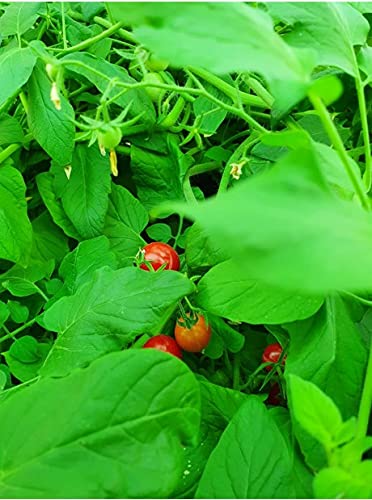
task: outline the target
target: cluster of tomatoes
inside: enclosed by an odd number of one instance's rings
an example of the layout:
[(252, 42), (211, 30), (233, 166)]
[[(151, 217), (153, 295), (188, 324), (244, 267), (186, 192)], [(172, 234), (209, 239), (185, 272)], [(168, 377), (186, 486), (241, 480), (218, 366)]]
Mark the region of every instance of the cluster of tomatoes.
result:
[[(204, 317), (205, 316), (195, 314), (192, 318), (189, 313), (187, 318), (179, 318), (174, 329), (174, 338), (170, 336), (162, 334), (155, 335), (146, 342), (143, 347), (156, 349), (165, 352), (182, 359), (182, 350), (193, 353), (201, 352), (209, 343), (211, 336), (211, 329)], [(144, 247), (141, 251), (139, 265), (141, 269), (148, 271), (156, 271), (160, 269), (179, 271), (180, 266), (180, 260), (178, 254), (170, 245), (160, 242), (152, 242)], [(279, 363), (284, 364), (283, 349), (279, 343), (274, 343), (267, 346), (264, 351), (262, 357), (262, 362), (265, 363), (265, 370), (269, 372)], [(280, 404), (280, 387), (276, 381), (271, 387), (266, 403), (276, 405)]]
[[(211, 335), (211, 330), (210, 326), (202, 315), (195, 315), (195, 317), (187, 319), (183, 318), (179, 318), (174, 329), (174, 338), (163, 334), (155, 335), (144, 344), (143, 348), (153, 348), (174, 355), (182, 360), (182, 350), (194, 353), (200, 352), (208, 345)], [(142, 257), (143, 261), (139, 267), (150, 272), (152, 270), (156, 271), (162, 268), (168, 270), (178, 271), (180, 267), (180, 261), (177, 253), (170, 245), (160, 242), (154, 242), (145, 246), (142, 250)]]

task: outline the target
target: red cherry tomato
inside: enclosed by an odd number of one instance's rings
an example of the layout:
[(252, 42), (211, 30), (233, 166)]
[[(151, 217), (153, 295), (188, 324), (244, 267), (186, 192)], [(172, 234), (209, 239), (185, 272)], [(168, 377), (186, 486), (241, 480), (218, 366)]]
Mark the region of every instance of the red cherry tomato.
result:
[[(262, 361), (266, 363), (267, 362), (274, 364), (278, 362), (281, 356), (283, 350), (279, 343), (275, 343), (267, 346), (264, 351), (262, 357)], [(269, 365), (264, 368), (268, 371), (269, 371), (273, 368)], [(282, 363), (284, 364), (284, 358)]]
[(182, 349), (188, 352), (194, 352), (192, 353), (200, 352), (207, 346), (210, 340), (211, 336), (211, 327), (206, 322), (204, 317), (200, 315), (197, 321), (190, 329), (182, 325), (184, 319), (179, 319), (180, 324), (176, 323), (174, 331), (175, 337), (178, 344)]
[(274, 383), (271, 388), (268, 395), (267, 400), (266, 398), (265, 403), (270, 404), (268, 405), (278, 406), (281, 404), (280, 395), (280, 388), (278, 383)]
[(160, 351), (166, 352), (181, 359), (182, 359), (182, 352), (176, 341), (173, 338), (163, 334), (159, 334), (151, 338), (144, 344), (143, 348), (151, 348), (156, 349)]
[[(165, 269), (178, 271), (180, 267), (180, 262), (179, 257), (176, 251), (169, 245), (165, 243), (159, 242), (152, 242), (143, 248), (144, 255), (144, 259), (150, 262), (152, 266), (155, 271), (159, 269), (163, 264), (166, 264)], [(146, 264), (142, 263), (140, 267), (145, 270), (149, 270)]]

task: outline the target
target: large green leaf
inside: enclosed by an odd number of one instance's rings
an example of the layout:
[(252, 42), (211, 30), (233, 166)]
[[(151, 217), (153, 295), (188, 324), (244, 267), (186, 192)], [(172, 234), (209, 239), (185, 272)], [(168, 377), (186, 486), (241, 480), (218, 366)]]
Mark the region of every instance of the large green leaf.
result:
[[(178, 482), (184, 468), (181, 443), (194, 443), (200, 420), (200, 398), (198, 386), (192, 373), (177, 358), (152, 350), (132, 350), (105, 356), (84, 370), (79, 370), (67, 377), (59, 379), (47, 378), (16, 393), (1, 403), (0, 411), (1, 418), (0, 439), (7, 452), (0, 457), (1, 476), (0, 495), (4, 498), (105, 498), (167, 498)], [(17, 429), (14, 433), (15, 421)]]
[(219, 197), (197, 205), (184, 205), (173, 203), (172, 207), (196, 220), (232, 256), (250, 278), (260, 280), (268, 284), (304, 293), (322, 293), (334, 289), (364, 290), (372, 288), (367, 270), (372, 266), (372, 216), (352, 202), (338, 200), (329, 190), (322, 175), (317, 156), (310, 145), (289, 153), (278, 161), (274, 168), (244, 181), (240, 185)]
[(310, 435), (324, 445), (328, 451), (332, 448), (333, 441), (342, 426), (342, 417), (340, 412), (335, 403), (314, 384), (294, 375), (288, 375), (289, 387), (290, 405), (292, 416), (301, 426)]
[(290, 498), (295, 495), (291, 478), (292, 464), (286, 442), (264, 405), (255, 398), (250, 398), (235, 415), (224, 432), (217, 446), (211, 454), (198, 487), (196, 498)]
[(196, 445), (184, 447), (185, 461), (187, 464), (181, 480), (178, 486), (171, 496), (175, 498), (194, 498), (194, 494), (201, 476), (210, 454), (217, 444), (220, 437), (234, 415), (250, 396), (239, 392), (224, 388), (220, 386), (202, 381), (200, 383), (202, 411), (201, 414), (202, 419), (200, 432), (198, 441)]
[(60, 97), (61, 103), (61, 109), (57, 110), (50, 98), (51, 88), (51, 82), (48, 77), (43, 65), (40, 61), (35, 67), (28, 83), (29, 105), (28, 115), (27, 115), (31, 133), (39, 144), (50, 156), (54, 160), (59, 164), (65, 166), (71, 162), (71, 157), (74, 145), (75, 127), (72, 120), (74, 119), (74, 110), (65, 97), (61, 93)]
[(35, 260), (44, 261), (48, 261), (53, 258), (58, 263), (61, 261), (69, 249), (66, 236), (58, 226), (53, 221), (47, 211), (45, 211), (32, 221), (33, 233), (33, 237), (32, 258)]
[(22, 177), (19, 171), (12, 167), (3, 166), (0, 171), (0, 258), (26, 266), (30, 253), (32, 241), (32, 227), (27, 214), (27, 205), (25, 197), (26, 188)]
[(96, 238), (82, 242), (70, 253), (66, 255), (61, 264), (59, 271), (60, 277), (64, 280), (65, 290), (68, 294), (74, 294), (80, 286), (91, 279), (95, 271), (103, 267), (107, 266), (112, 269), (116, 269), (116, 259), (110, 248), (109, 241), (103, 235)]
[[(65, 56), (62, 60), (67, 70), (73, 73), (76, 78), (85, 80), (87, 79), (95, 85), (100, 92), (104, 93), (110, 84), (111, 88), (107, 95), (108, 98), (113, 98), (123, 90), (122, 87), (115, 86), (114, 81), (133, 84), (138, 83), (128, 73), (126, 69), (117, 65), (112, 64), (105, 60), (94, 55), (86, 53), (76, 53)], [(133, 89), (119, 95), (114, 101), (123, 108), (131, 105), (129, 112), (129, 116), (137, 116), (143, 112), (142, 121), (152, 125), (155, 121), (155, 116), (154, 107), (149, 96), (147, 94), (144, 89)]]
[(121, 186), (113, 184), (111, 193), (109, 197), (109, 204), (104, 227), (103, 232), (110, 242), (111, 249), (115, 254), (120, 267), (132, 265), (134, 259), (139, 249), (146, 243), (140, 235), (146, 226), (149, 218), (146, 210), (143, 206), (128, 190)]
[(371, 481), (372, 469), (372, 460), (366, 460), (362, 462), (354, 464), (349, 470), (345, 470), (339, 467), (331, 467), (321, 470), (314, 480), (314, 486), (315, 498), (358, 498), (363, 499), (372, 497), (372, 485)]
[(0, 118), (0, 145), (12, 144), (17, 142), (22, 143), (24, 136), (22, 128), (18, 120), (12, 116), (6, 115), (2, 115)]
[(54, 185), (54, 175), (50, 172), (44, 172), (36, 175), (36, 182), (40, 195), (52, 218), (55, 224), (61, 228), (67, 236), (75, 239), (80, 240), (81, 238), (74, 226), (64, 211), (61, 200), (57, 196)]
[(280, 288), (270, 286), (265, 283), (250, 279), (248, 275), (236, 261), (228, 260), (215, 266), (203, 276), (198, 285), (197, 303), (205, 310), (234, 321), (239, 321), (254, 324), (279, 324), (307, 318), (315, 313), (321, 306), (324, 298), (313, 296), (306, 296)]
[(278, 427), (287, 444), (288, 450), (290, 454), (292, 463), (292, 478), (295, 491), (295, 498), (312, 498), (313, 494), (312, 486), (313, 476), (309, 469), (305, 464), (301, 451), (295, 440), (292, 427), (292, 422), (290, 416), (289, 411), (282, 407), (278, 406), (270, 408), (269, 413)]
[(197, 224), (194, 224), (187, 232), (185, 253), (187, 265), (191, 268), (195, 269), (199, 269), (211, 267), (227, 259), (228, 257), (228, 252), (222, 250), (218, 240), (211, 240), (205, 230)]
[(111, 188), (111, 177), (109, 163), (108, 159), (101, 155), (97, 145), (90, 147), (80, 145), (74, 151), (72, 159), (72, 168), (70, 178), (62, 194), (62, 204), (65, 211), (69, 218), (80, 235), (86, 239), (101, 235), (103, 230), (109, 199), (109, 195)]
[(319, 386), (328, 396), (332, 398), (340, 409), (344, 418), (348, 418), (357, 414), (363, 383), (367, 358), (367, 353), (359, 332), (356, 326), (351, 319), (348, 310), (340, 297), (336, 295), (326, 299), (325, 304), (315, 316), (307, 320), (287, 325), (290, 335), (289, 353), (286, 363), (286, 374), (294, 374)]
[(77, 367), (82, 366), (108, 352), (119, 350), (139, 334), (148, 332), (157, 333), (172, 312), (178, 300), (193, 291), (194, 286), (184, 275), (171, 271), (152, 273), (136, 268), (125, 268), (114, 271), (106, 267), (96, 272), (91, 280), (81, 285), (74, 295), (62, 298), (48, 309), (43, 316), (43, 325), (50, 331), (58, 332), (58, 337), (41, 371), (42, 375), (64, 375)]
[(0, 32), (3, 37), (15, 35), (19, 37), (32, 27), (39, 16), (39, 12), (43, 6), (43, 2), (21, 2), (11, 4), (6, 7), (4, 13), (2, 13), (0, 20)]
[(135, 25), (134, 34), (139, 41), (176, 67), (199, 66), (222, 75), (232, 72), (243, 71), (251, 71), (261, 73), (269, 82), (273, 93), (280, 102), (281, 107), (287, 108), (305, 95), (308, 79), (308, 71), (303, 67), (308, 65), (307, 53), (302, 53), (299, 59), (295, 53), (274, 30), (271, 18), (261, 10), (242, 3), (185, 3), (180, 10), (178, 2), (171, 2), (166, 4), (154, 2), (150, 4), (138, 3), (115, 3), (112, 7), (112, 11), (117, 20), (122, 19)]
[(316, 61), (318, 65), (329, 65), (338, 67), (350, 74), (355, 76), (357, 71), (356, 57), (354, 51), (354, 45), (364, 45), (369, 31), (369, 24), (363, 15), (346, 2), (305, 2), (301, 3), (291, 2), (267, 2), (267, 8), (273, 17), (279, 19), (287, 24), (292, 25), (293, 29), (285, 38), (287, 42), (295, 47), (302, 48), (310, 47), (316, 51), (317, 56)]
[(140, 200), (148, 210), (164, 201), (173, 200), (183, 200), (184, 198), (181, 181), (181, 175), (180, 166), (176, 158), (175, 150), (171, 147), (167, 155), (160, 155), (132, 145), (131, 150), (131, 167), (136, 185), (138, 196)]
[(0, 106), (4, 104), (9, 99), (18, 93), (23, 85), (28, 81), (35, 65), (36, 61), (36, 57), (34, 56), (29, 48), (13, 48), (15, 49), (8, 50), (0, 55), (0, 74), (7, 76), (4, 78), (0, 87)]

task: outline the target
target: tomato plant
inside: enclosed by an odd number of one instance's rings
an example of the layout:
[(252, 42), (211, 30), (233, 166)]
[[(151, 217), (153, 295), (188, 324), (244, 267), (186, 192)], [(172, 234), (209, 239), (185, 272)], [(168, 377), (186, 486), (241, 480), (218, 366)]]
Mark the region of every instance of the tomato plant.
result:
[[(176, 251), (169, 245), (165, 243), (159, 242), (152, 242), (143, 247), (142, 251), (144, 260), (150, 263), (150, 264), (155, 271), (159, 269), (160, 267), (165, 266), (164, 269), (178, 271), (180, 266), (180, 262), (179, 257)], [(141, 263), (140, 267), (145, 270), (149, 270), (149, 266), (145, 263)]]
[[(0, 444), (0, 497), (90, 498), (372, 498), (372, 334), (372, 170), (371, 137), (372, 83), (372, 6), (367, 2), (55, 2), (0, 2), (0, 362)], [(142, 332), (163, 332), (149, 340)]]
[(175, 338), (179, 346), (185, 351), (194, 353), (201, 352), (209, 343), (211, 336), (211, 326), (206, 321), (205, 317), (202, 315), (198, 315), (196, 322), (189, 327), (186, 324), (185, 320), (182, 318), (178, 319), (174, 329)]
[(145, 348), (151, 348), (156, 349), (163, 352), (166, 352), (181, 359), (182, 359), (182, 352), (176, 341), (172, 338), (166, 335), (160, 334), (150, 338), (143, 346)]

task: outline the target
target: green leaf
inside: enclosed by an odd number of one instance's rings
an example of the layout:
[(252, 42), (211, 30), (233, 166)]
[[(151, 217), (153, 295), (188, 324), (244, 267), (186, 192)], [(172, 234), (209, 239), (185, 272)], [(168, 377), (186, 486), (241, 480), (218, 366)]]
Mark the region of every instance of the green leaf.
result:
[(20, 297), (25, 297), (33, 295), (39, 292), (39, 288), (32, 282), (26, 279), (18, 277), (13, 277), (1, 282), (2, 287), (10, 292), (13, 296)]
[(240, 351), (244, 345), (245, 337), (227, 324), (221, 319), (215, 316), (208, 315), (208, 320), (211, 324), (212, 334), (210, 341), (204, 352), (205, 355), (213, 359), (217, 359), (221, 357), (225, 349), (229, 350), (231, 352), (236, 353)]
[(34, 260), (45, 261), (55, 260), (56, 264), (60, 262), (69, 250), (67, 238), (60, 228), (54, 223), (47, 211), (45, 211), (32, 221), (33, 233), (33, 240), (32, 257)]
[(249, 399), (234, 416), (230, 423), (224, 432), (218, 444), (211, 454), (198, 487), (196, 498), (291, 498), (294, 493), (291, 477), (292, 465), (285, 440), (263, 404), (254, 397)]
[[(2, 402), (0, 409), (0, 438), (7, 451), (0, 459), (2, 474), (0, 497), (52, 497), (77, 498), (85, 497), (138, 498), (168, 498), (181, 477), (183, 468), (181, 443), (194, 443), (200, 420), (200, 398), (198, 386), (193, 375), (182, 362), (171, 356), (154, 350), (145, 349), (114, 353), (103, 357), (87, 368), (60, 379), (46, 378), (16, 393)], [(37, 439), (26, 439), (35, 434), (35, 422), (43, 431)], [(95, 406), (92, 412), (92, 402), (102, 402)], [(17, 432), (12, 431), (16, 420)]]
[(350, 314), (340, 296), (335, 295), (326, 299), (325, 304), (313, 318), (286, 326), (290, 334), (290, 346), (286, 364), (286, 373), (296, 375), (315, 384), (329, 396), (337, 405), (340, 409), (344, 418), (349, 418), (357, 414), (364, 379), (367, 360), (367, 352), (357, 328), (351, 319)]
[(278, 3), (269, 2), (266, 5), (271, 15), (287, 24), (292, 26), (292, 30), (285, 36), (285, 40), (291, 45), (297, 48), (313, 48), (316, 52), (316, 65), (335, 66), (356, 77), (357, 68), (355, 62), (354, 45), (364, 45), (369, 29), (368, 21), (355, 9), (347, 3), (319, 2), (298, 3), (294, 2)]
[(372, 460), (365, 460), (365, 461), (354, 465), (351, 470), (347, 471), (337, 467), (333, 467), (324, 469), (319, 472), (314, 481), (314, 486), (315, 498), (354, 498), (361, 499), (370, 498), (372, 495), (371, 477), (372, 473)]
[(124, 187), (113, 184), (109, 200), (109, 204), (103, 231), (104, 235), (109, 239), (111, 248), (116, 256), (118, 263), (120, 267), (128, 266), (132, 265), (134, 258), (141, 247), (146, 243), (140, 235), (148, 223), (148, 213), (140, 202)]
[(0, 170), (0, 231), (1, 235), (0, 244), (0, 258), (25, 265), (29, 257), (32, 241), (32, 228), (27, 213), (27, 205), (25, 197), (25, 193), (26, 189), (24, 181), (19, 171), (12, 167), (4, 166)]
[(58, 332), (59, 335), (41, 371), (41, 375), (65, 375), (75, 368), (86, 364), (108, 352), (119, 350), (138, 335), (147, 332), (156, 333), (173, 311), (177, 301), (194, 290), (194, 286), (184, 275), (171, 271), (152, 273), (136, 268), (126, 268), (115, 271), (104, 267), (95, 273), (92, 279), (79, 287), (75, 295), (62, 298), (48, 309), (43, 316), (43, 324), (48, 330)]
[(295, 491), (295, 498), (312, 498), (313, 494), (312, 485), (313, 479), (313, 475), (306, 466), (299, 447), (295, 440), (292, 428), (292, 424), (288, 410), (281, 407), (274, 407), (269, 410), (269, 415), (273, 418), (287, 444), (288, 450), (292, 458), (292, 462), (293, 466), (292, 471), (292, 478)]
[(0, 327), (6, 322), (9, 317), (10, 313), (10, 312), (7, 306), (8, 305), (1, 301), (0, 302)]
[(43, 6), (42, 2), (21, 2), (8, 5), (2, 14), (0, 20), (0, 34), (4, 37), (15, 35), (21, 36), (32, 27), (39, 16), (39, 12)]
[(172, 236), (172, 232), (170, 227), (166, 224), (162, 223), (155, 223), (157, 224), (153, 224), (146, 229), (147, 234), (152, 240), (157, 241), (161, 241), (165, 243), (167, 243), (171, 240)]
[(171, 2), (166, 4), (158, 3), (147, 4), (133, 3), (129, 5), (124, 3), (116, 3), (112, 7), (112, 12), (117, 20), (124, 20), (135, 25), (134, 34), (139, 41), (155, 52), (157, 56), (171, 62), (172, 66), (182, 68), (189, 66), (200, 66), (216, 74), (224, 75), (233, 72), (258, 72), (269, 81), (272, 92), (279, 101), (282, 108), (288, 108), (305, 95), (309, 71), (302, 66), (308, 64), (307, 50), (302, 52), (301, 60), (273, 29), (272, 20), (265, 12), (242, 3), (238, 4), (213, 3), (185, 4), (181, 10), (177, 2)]
[(320, 442), (328, 451), (332, 447), (334, 438), (337, 434), (343, 423), (341, 414), (334, 402), (313, 383), (306, 381), (295, 375), (288, 375), (287, 379), (289, 383), (290, 408), (293, 417), (301, 426), (305, 431)]
[(21, 88), (29, 79), (36, 62), (36, 57), (34, 56), (29, 48), (13, 48), (15, 49), (8, 50), (0, 55), (0, 73), (8, 76), (6, 77), (2, 83), (0, 90), (0, 106), (1, 106), (18, 93)]
[(313, 81), (310, 89), (311, 93), (316, 95), (321, 98), (325, 105), (328, 106), (338, 100), (341, 96), (343, 92), (343, 87), (340, 79), (333, 75), (329, 75), (317, 79)]
[(369, 47), (364, 47), (359, 51), (358, 56), (358, 60), (359, 66), (365, 74), (367, 77), (367, 82), (370, 83), (372, 82), (372, 47), (368, 46)]
[(38, 370), (42, 365), (49, 351), (51, 346), (50, 344), (40, 343), (33, 337), (29, 336), (24, 336), (14, 342), (8, 352), (3, 353), (12, 375), (22, 382), (30, 380), (38, 375)]
[(252, 177), (218, 198), (194, 206), (171, 203), (172, 207), (198, 221), (213, 238), (218, 240), (225, 249), (251, 278), (265, 282), (270, 285), (306, 293), (322, 294), (332, 289), (365, 290), (370, 287), (370, 280), (365, 270), (372, 266), (372, 216), (353, 203), (339, 200), (330, 192), (321, 173), (317, 157), (309, 146), (289, 153), (278, 161), (274, 168)]
[(80, 145), (75, 149), (72, 160), (72, 169), (70, 178), (62, 195), (62, 204), (65, 211), (79, 233), (85, 239), (92, 238), (101, 234), (103, 229), (109, 200), (108, 198), (111, 188), (111, 178), (109, 164), (108, 160), (101, 155), (97, 145), (90, 147)]
[(31, 364), (40, 359), (38, 347), (38, 341), (34, 337), (28, 336), (24, 336), (19, 339), (15, 340), (11, 347), (9, 351), (13, 358), (23, 363), (27, 364)]
[(25, 323), (27, 320), (29, 316), (29, 310), (27, 306), (20, 303), (21, 302), (13, 301), (9, 300), (7, 303), (7, 306), (10, 312), (10, 316), (13, 322), (20, 324)]
[(94, 272), (99, 269), (106, 266), (116, 270), (116, 260), (115, 256), (110, 249), (109, 241), (103, 236), (100, 237), (81, 242), (72, 252), (66, 255), (59, 269), (59, 276), (63, 279), (65, 287), (64, 288), (70, 295), (75, 293), (80, 286), (92, 279)]
[[(112, 99), (124, 89), (112, 83), (115, 79), (116, 81), (134, 84), (138, 82), (132, 78), (124, 68), (110, 63), (103, 59), (87, 53), (75, 53), (68, 55), (61, 59), (68, 71), (73, 73), (74, 77), (80, 79), (82, 75), (84, 83), (88, 80), (95, 85), (100, 92), (104, 93), (109, 85), (113, 85), (111, 89), (107, 94), (107, 98)], [(133, 89), (121, 94), (114, 102), (123, 108), (125, 108), (130, 104), (129, 116), (137, 116), (143, 113), (141, 121), (149, 125), (154, 123), (156, 118), (153, 104), (144, 89)]]
[(33, 283), (37, 282), (45, 278), (50, 278), (51, 275), (54, 269), (54, 261), (37, 262), (31, 261), (27, 267), (23, 267), (19, 265), (14, 266), (6, 272), (0, 275), (0, 291), (1, 293), (4, 289), (1, 284), (5, 281), (11, 282), (15, 278), (25, 281)]
[(70, 164), (74, 145), (75, 127), (72, 120), (74, 119), (74, 112), (72, 107), (63, 95), (60, 88), (61, 109), (57, 110), (50, 98), (51, 86), (52, 84), (48, 77), (44, 67), (40, 61), (35, 67), (28, 83), (29, 104), (29, 108), (27, 116), (30, 130), (36, 140), (52, 159), (64, 166)]
[(196, 269), (201, 269), (211, 267), (227, 259), (229, 255), (226, 249), (222, 249), (218, 238), (211, 239), (205, 230), (197, 223), (191, 226), (186, 235), (186, 245), (185, 252), (187, 265), (191, 268)]
[(53, 185), (54, 177), (51, 172), (44, 172), (36, 175), (36, 182), (40, 195), (52, 218), (55, 224), (61, 228), (66, 235), (77, 240), (81, 239), (76, 229), (64, 211), (61, 201), (58, 199)]
[(270, 286), (265, 283), (250, 279), (248, 274), (236, 261), (228, 260), (215, 266), (204, 275), (198, 284), (197, 304), (205, 310), (233, 321), (244, 322), (252, 324), (280, 324), (306, 318), (313, 315), (321, 306), (324, 298), (313, 296), (306, 296), (278, 288)]
[(2, 115), (0, 118), (0, 145), (4, 145), (16, 143), (22, 143), (24, 138), (23, 130), (19, 122), (16, 118), (8, 115)]
[(177, 488), (172, 494), (172, 498), (194, 498), (195, 491), (211, 452), (217, 444), (222, 433), (234, 415), (247, 400), (250, 397), (242, 393), (221, 387), (201, 380), (200, 385), (202, 409), (202, 419), (198, 442), (196, 446), (188, 446), (183, 448), (185, 460), (185, 469), (180, 482)]
[(175, 151), (171, 149), (168, 155), (164, 156), (133, 146), (131, 148), (131, 167), (139, 199), (148, 210), (157, 205), (165, 201), (174, 200), (184, 200), (183, 190), (182, 192), (180, 167), (175, 155)]

